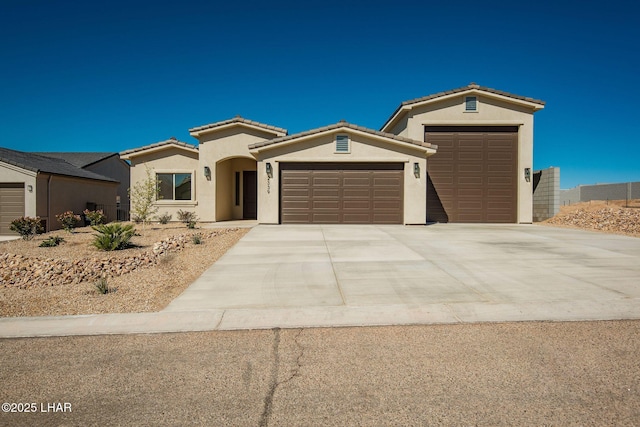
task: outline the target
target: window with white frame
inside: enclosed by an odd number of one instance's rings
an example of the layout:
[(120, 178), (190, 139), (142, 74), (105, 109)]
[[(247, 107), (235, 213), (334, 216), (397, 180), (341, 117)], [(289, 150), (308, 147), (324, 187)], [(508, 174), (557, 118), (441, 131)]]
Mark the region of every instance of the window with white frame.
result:
[(336, 152), (341, 153), (348, 153), (349, 151), (349, 139), (347, 135), (337, 135), (336, 138)]
[(156, 176), (159, 188), (158, 196), (158, 200), (192, 200), (192, 173), (157, 173)]
[(469, 96), (465, 97), (465, 112), (474, 112), (478, 111), (478, 106), (477, 97), (473, 96)]

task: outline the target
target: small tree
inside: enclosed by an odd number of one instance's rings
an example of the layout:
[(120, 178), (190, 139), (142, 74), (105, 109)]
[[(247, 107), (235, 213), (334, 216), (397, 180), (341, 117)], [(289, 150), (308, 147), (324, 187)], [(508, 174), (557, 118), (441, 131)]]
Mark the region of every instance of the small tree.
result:
[(146, 178), (138, 182), (129, 189), (129, 195), (131, 202), (131, 213), (134, 220), (142, 222), (144, 228), (147, 223), (151, 221), (152, 217), (158, 212), (159, 208), (155, 204), (156, 200), (160, 199), (160, 190), (158, 181), (151, 169), (146, 166)]

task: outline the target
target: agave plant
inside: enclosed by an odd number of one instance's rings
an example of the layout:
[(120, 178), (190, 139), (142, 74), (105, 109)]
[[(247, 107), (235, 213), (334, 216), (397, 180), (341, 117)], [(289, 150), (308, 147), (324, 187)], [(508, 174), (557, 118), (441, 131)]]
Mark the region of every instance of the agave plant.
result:
[(132, 224), (124, 225), (118, 222), (91, 227), (99, 233), (94, 237), (93, 245), (100, 250), (107, 251), (119, 250), (127, 248), (130, 244), (130, 240), (135, 234), (135, 230)]

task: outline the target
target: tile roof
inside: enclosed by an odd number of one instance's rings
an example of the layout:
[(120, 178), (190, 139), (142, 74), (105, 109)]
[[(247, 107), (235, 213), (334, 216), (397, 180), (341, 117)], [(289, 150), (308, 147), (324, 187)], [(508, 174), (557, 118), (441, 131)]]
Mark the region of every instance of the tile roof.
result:
[(345, 121), (340, 121), (340, 122), (322, 127), (302, 132), (295, 134), (256, 143), (249, 146), (250, 150), (255, 149), (307, 136), (318, 134), (329, 131), (346, 128), (355, 130), (372, 135), (383, 137), (410, 144), (421, 147), (432, 148), (437, 148), (437, 146), (426, 142), (422, 142), (408, 138), (352, 124)]
[(118, 153), (112, 152), (35, 152), (34, 154), (61, 159), (78, 167), (83, 168), (113, 156), (118, 156)]
[(545, 101), (538, 100), (530, 97), (526, 97), (478, 85), (473, 82), (466, 86), (450, 90), (437, 93), (423, 97), (405, 101), (400, 104), (404, 106), (422, 102), (428, 100), (433, 99), (474, 89), (491, 93), (519, 100), (545, 105)]
[(170, 139), (163, 141), (136, 148), (123, 151), (119, 154), (122, 156), (125, 156), (139, 152), (161, 147), (167, 145), (173, 145), (184, 148), (194, 150), (199, 150), (197, 146), (183, 142), (178, 140), (174, 137), (171, 137)]
[(392, 123), (403, 108), (415, 104), (430, 100), (471, 90), (478, 90), (502, 96), (517, 100), (538, 104), (544, 106), (546, 102), (536, 99), (530, 97), (526, 97), (482, 86), (481, 86), (473, 82), (469, 84), (469, 85), (454, 89), (437, 93), (414, 99), (402, 102), (398, 108), (394, 112), (386, 121), (380, 129), (384, 129), (391, 123)]
[(73, 177), (89, 179), (112, 182), (118, 182), (117, 180), (80, 168), (62, 159), (55, 158), (33, 153), (23, 152), (0, 147), (0, 161), (37, 173), (40, 172)]
[(241, 124), (245, 124), (261, 128), (270, 131), (277, 133), (288, 134), (286, 129), (277, 127), (246, 119), (238, 115), (234, 118), (214, 123), (196, 127), (189, 129), (189, 133), (194, 133), (216, 128), (227, 125), (236, 123)]

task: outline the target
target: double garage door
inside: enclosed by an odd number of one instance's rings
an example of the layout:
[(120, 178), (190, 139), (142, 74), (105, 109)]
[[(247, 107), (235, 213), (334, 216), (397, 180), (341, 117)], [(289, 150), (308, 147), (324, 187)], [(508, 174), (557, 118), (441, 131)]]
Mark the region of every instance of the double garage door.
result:
[(24, 216), (25, 211), (24, 210), (24, 183), (0, 183), (0, 235), (10, 235), (15, 233), (10, 230), (10, 225), (12, 221), (20, 217)]
[(517, 126), (469, 126), (463, 127), (441, 126), (426, 126), (425, 131), (425, 141), (438, 145), (437, 154), (428, 158), (427, 207), (427, 222), (495, 223), (517, 223), (517, 184), (518, 130)]
[(280, 168), (280, 219), (281, 223), (312, 223), (335, 224), (343, 223), (360, 224), (403, 224), (403, 209), (404, 163), (281, 163)]

